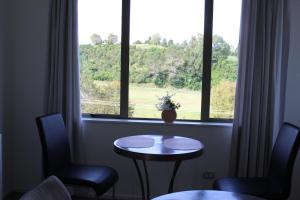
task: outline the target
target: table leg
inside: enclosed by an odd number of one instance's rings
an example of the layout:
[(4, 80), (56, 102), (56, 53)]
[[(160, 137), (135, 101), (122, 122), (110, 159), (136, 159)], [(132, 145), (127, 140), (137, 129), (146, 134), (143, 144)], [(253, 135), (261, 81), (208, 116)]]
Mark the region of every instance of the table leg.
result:
[(134, 158), (133, 161), (137, 171), (139, 179), (142, 192), (142, 199), (145, 200), (146, 198), (145, 199), (145, 194), (143, 180), (141, 172), (137, 162)]
[(143, 160), (144, 171), (145, 173), (146, 180), (147, 194), (147, 200), (150, 200), (150, 186), (148, 173), (147, 168), (146, 162)]
[(173, 192), (173, 188), (174, 180), (178, 170), (181, 163), (181, 161), (176, 161), (174, 165), (173, 173), (171, 179), (169, 186), (168, 193), (172, 193)]

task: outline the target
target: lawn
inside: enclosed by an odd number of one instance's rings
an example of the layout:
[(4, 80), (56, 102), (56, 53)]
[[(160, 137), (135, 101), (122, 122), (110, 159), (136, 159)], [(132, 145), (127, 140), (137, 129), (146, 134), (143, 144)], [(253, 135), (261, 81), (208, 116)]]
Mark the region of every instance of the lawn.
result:
[(155, 106), (158, 102), (158, 97), (165, 95), (169, 92), (169, 94), (175, 94), (172, 99), (176, 102), (180, 102), (181, 106), (177, 111), (178, 119), (193, 119), (198, 120), (200, 119), (201, 101), (201, 91), (193, 91), (185, 89), (163, 88), (158, 88), (149, 84), (145, 85), (141, 85), (131, 84), (129, 88), (129, 102), (134, 105), (134, 110), (133, 117), (152, 118), (160, 118), (161, 112), (157, 110)]
[[(175, 103), (180, 103), (181, 107), (177, 111), (177, 119), (200, 120), (201, 110), (201, 91), (196, 91), (185, 89), (178, 89), (170, 87), (164, 88), (159, 88), (152, 84), (134, 84), (130, 83), (129, 90), (129, 99), (130, 107), (133, 111), (132, 117), (137, 118), (161, 118), (161, 111), (157, 111), (156, 104), (159, 102), (158, 97), (162, 97), (168, 93), (174, 95), (172, 98)], [(234, 90), (225, 84), (221, 84), (222, 88), (212, 88), (212, 100), (211, 104), (210, 117), (223, 118), (232, 118), (233, 116), (232, 106), (234, 101)], [(105, 114), (119, 114), (119, 96), (108, 99), (82, 98), (82, 108), (84, 113)], [(119, 88), (113, 88), (105, 88), (103, 93), (113, 93), (118, 94)], [(97, 83), (102, 89), (109, 83), (106, 82)]]

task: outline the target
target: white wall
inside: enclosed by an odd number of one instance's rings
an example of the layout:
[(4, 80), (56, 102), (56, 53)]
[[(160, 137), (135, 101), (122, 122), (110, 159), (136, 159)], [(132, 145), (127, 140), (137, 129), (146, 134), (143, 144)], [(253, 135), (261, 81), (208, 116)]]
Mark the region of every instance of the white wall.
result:
[(300, 25), (299, 21), (300, 17), (299, 9), (300, 9), (300, 0), (291, 0), (292, 4), (291, 9), (291, 24), (290, 45), (289, 60), (287, 85), (286, 100), (285, 119), (290, 122), (296, 124), (300, 126), (300, 104), (299, 106), (300, 98), (300, 42)]
[(45, 83), (47, 59), (47, 46), (48, 18), (49, 0), (28, 0), (24, 1), (14, 0), (6, 1), (6, 27), (5, 49), (6, 53), (5, 74), (4, 80), (5, 84), (4, 115), (5, 113), (4, 136), (5, 188), (5, 192), (11, 191), (17, 189), (29, 188), (41, 180), (41, 152), (39, 139), (35, 124), (35, 117), (43, 113), (43, 108), (45, 92)]
[[(205, 146), (204, 154), (199, 158), (183, 162), (175, 181), (174, 190), (179, 190), (198, 189), (211, 188), (212, 180), (202, 180), (202, 173), (206, 171), (212, 171), (216, 172), (216, 177), (226, 176), (228, 171), (229, 154), (230, 150), (231, 134), (231, 126), (205, 126), (181, 125), (126, 123), (107, 122), (101, 123), (93, 121), (85, 121), (84, 133), (86, 148), (86, 162), (92, 164), (102, 164), (114, 167), (119, 173), (120, 179), (116, 187), (117, 194), (123, 197), (135, 197), (140, 194), (140, 189), (137, 175), (132, 160), (118, 155), (113, 150), (113, 141), (118, 138), (130, 135), (143, 134), (153, 134), (178, 135), (195, 138), (201, 140)], [(152, 194), (157, 195), (166, 193), (171, 174), (173, 167), (173, 163), (159, 162), (150, 162), (149, 171), (150, 175)]]
[(3, 71), (4, 65), (4, 54), (3, 56), (4, 50), (4, 43), (3, 45), (4, 39), (4, 32), (3, 30), (5, 29), (4, 24), (4, 2), (2, 1), (0, 1), (0, 44), (0, 199), (2, 199), (2, 185), (3, 187), (2, 181), (3, 183), (2, 177), (3, 177), (2, 173), (3, 169), (2, 164), (2, 141), (3, 123), (3, 102), (3, 98), (4, 80), (3, 82), (4, 74), (3, 76), (4, 69)]
[(3, 97), (4, 81), (3, 82), (4, 75), (3, 77), (4, 69), (4, 54), (3, 56), (4, 50), (4, 30), (5, 30), (4, 25), (4, 1), (0, 1), (0, 38), (0, 133), (2, 133), (3, 129)]
[[(285, 121), (290, 122), (300, 127), (300, 67), (300, 25), (299, 21), (300, 17), (300, 0), (291, 0), (291, 25), (290, 46), (290, 50), (288, 70), (287, 88), (286, 95)], [(300, 181), (300, 152), (299, 150), (294, 169), (293, 179), (291, 199), (296, 200), (300, 199), (300, 193), (299, 189)]]

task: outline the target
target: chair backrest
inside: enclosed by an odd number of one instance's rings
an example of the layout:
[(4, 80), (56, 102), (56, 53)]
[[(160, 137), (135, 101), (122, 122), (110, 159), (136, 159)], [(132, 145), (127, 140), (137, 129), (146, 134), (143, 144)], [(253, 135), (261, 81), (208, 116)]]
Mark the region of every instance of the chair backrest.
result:
[(271, 157), (270, 164), (269, 173), (269, 177), (278, 184), (279, 187), (283, 196), (288, 197), (290, 193), (291, 185), (291, 179), (293, 168), (294, 163), (296, 158), (300, 143), (300, 137), (299, 128), (293, 125), (288, 123), (284, 123), (280, 129), (279, 133), (276, 139), (275, 145), (274, 145)]
[(36, 120), (38, 128), (42, 146), (43, 158), (43, 165), (44, 175), (47, 176), (54, 174), (58, 170), (66, 166), (71, 162), (70, 153), (70, 148), (68, 139), (68, 135), (65, 126), (64, 121), (60, 113), (54, 113), (56, 114), (44, 115), (46, 116), (37, 117)]

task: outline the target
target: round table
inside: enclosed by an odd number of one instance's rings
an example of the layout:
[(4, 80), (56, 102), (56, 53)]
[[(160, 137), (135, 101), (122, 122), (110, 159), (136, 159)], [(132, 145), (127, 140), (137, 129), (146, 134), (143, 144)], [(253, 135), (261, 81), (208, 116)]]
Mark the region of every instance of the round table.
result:
[(151, 200), (263, 200), (263, 198), (261, 198), (244, 194), (223, 191), (209, 190), (196, 190), (192, 191), (187, 191), (177, 192), (160, 196), (153, 199)]
[[(142, 193), (143, 199), (150, 199), (150, 192), (149, 179), (146, 161), (171, 161), (175, 162), (172, 175), (169, 186), (168, 193), (173, 192), (173, 183), (179, 167), (182, 161), (192, 159), (200, 156), (203, 152), (204, 146), (200, 141), (185, 137), (175, 136), (151, 135), (137, 135), (135, 136), (131, 136), (118, 139), (114, 141), (114, 148), (115, 152), (121, 155), (132, 159), (136, 168), (140, 182)], [(141, 160), (143, 164), (144, 172), (146, 181), (147, 195), (145, 195), (144, 183), (141, 171), (137, 162), (137, 160)]]

